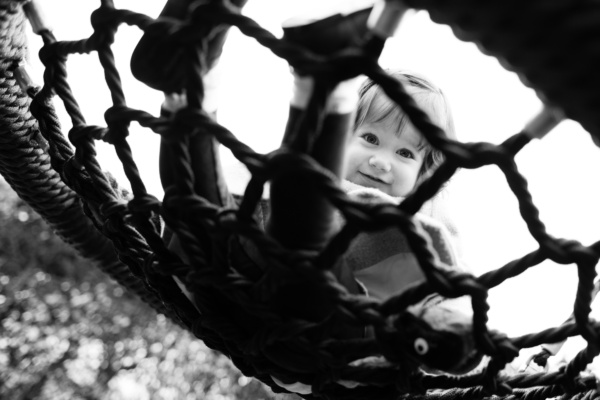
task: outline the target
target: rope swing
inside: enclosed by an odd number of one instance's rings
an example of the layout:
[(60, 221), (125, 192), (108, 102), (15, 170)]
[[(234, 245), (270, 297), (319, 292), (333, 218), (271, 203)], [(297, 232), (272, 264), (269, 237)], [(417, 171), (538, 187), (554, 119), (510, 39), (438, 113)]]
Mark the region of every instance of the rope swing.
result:
[[(0, 3), (1, 117), (0, 173), (17, 193), (52, 226), (56, 233), (120, 284), (216, 350), (228, 356), (244, 375), (261, 380), (277, 393), (294, 392), (307, 399), (361, 399), (548, 398), (591, 399), (600, 397), (595, 377), (580, 374), (600, 351), (600, 324), (590, 318), (600, 241), (587, 247), (573, 240), (553, 237), (546, 230), (514, 158), (530, 141), (541, 138), (565, 117), (577, 121), (600, 144), (600, 58), (596, 57), (600, 26), (600, 2), (589, 0), (532, 0), (522, 3), (501, 1), (381, 0), (372, 7), (306, 24), (285, 26), (280, 39), (241, 13), (247, 0), (169, 0), (158, 18), (115, 7), (112, 0), (103, 0), (91, 15), (92, 35), (81, 40), (62, 41), (50, 31), (35, 1), (9, 0)], [(476, 43), (481, 51), (496, 58), (537, 93), (546, 106), (524, 129), (497, 145), (485, 142), (460, 143), (424, 111), (405, 80), (396, 78), (378, 64), (380, 54), (407, 9), (425, 9), (435, 22), (450, 26), (458, 39)], [(344, 149), (355, 111), (340, 93), (354, 92), (356, 78), (365, 75), (397, 105), (434, 150), (444, 155), (440, 166), (401, 202), (380, 201), (367, 192), (355, 197), (340, 186)], [(518, 202), (520, 213), (539, 249), (479, 277), (460, 269), (443, 224), (418, 213), (459, 169), (474, 169), (493, 164), (503, 173)], [(294, 94), (281, 146), (268, 154), (257, 153), (217, 122), (210, 101), (210, 75), (217, 63), (230, 26), (253, 39), (289, 64), (299, 85), (308, 89)], [(547, 260), (577, 267), (578, 285), (572, 317), (559, 326), (514, 338), (488, 327), (488, 291)], [(70, 86), (66, 70), (71, 54), (97, 54), (113, 104), (105, 112), (105, 126), (88, 125)], [(168, 97), (159, 116), (128, 107), (112, 48), (117, 30), (124, 24), (139, 28), (144, 34), (130, 57), (133, 76)], [(576, 336), (582, 337), (588, 345), (558, 372), (510, 374), (500, 373), (522, 350)], [(165, 195), (162, 201), (147, 192), (127, 139), (132, 121), (161, 137), (160, 176)], [(406, 262), (397, 266), (415, 274), (382, 300), (355, 279), (366, 266), (377, 262), (378, 246), (390, 242)], [(219, 145), (227, 147), (252, 175), (243, 195), (235, 196), (228, 190), (218, 157)], [(99, 139), (114, 146), (132, 190), (127, 194), (98, 162), (94, 145)], [(30, 26), (44, 43), (39, 55), (44, 67), (44, 86), (37, 86), (27, 75), (25, 30)], [(62, 101), (70, 119), (71, 127), (64, 131), (53, 106)], [(269, 200), (262, 199), (266, 183), (269, 187)]]

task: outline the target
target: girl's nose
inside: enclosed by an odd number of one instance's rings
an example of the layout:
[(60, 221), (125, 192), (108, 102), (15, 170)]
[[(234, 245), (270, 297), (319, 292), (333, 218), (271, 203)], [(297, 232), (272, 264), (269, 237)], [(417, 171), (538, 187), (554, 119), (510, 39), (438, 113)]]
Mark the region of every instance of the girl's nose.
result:
[(383, 158), (381, 157), (372, 156), (369, 160), (369, 165), (375, 168), (384, 172), (389, 172), (391, 169), (391, 164)]

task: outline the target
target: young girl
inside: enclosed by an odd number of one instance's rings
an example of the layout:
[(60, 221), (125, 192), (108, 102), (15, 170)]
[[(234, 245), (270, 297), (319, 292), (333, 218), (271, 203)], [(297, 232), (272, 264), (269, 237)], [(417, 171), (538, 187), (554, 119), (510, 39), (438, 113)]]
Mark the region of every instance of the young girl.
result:
[[(438, 150), (434, 149), (411, 123), (406, 115), (398, 105), (387, 97), (383, 90), (371, 80), (367, 80), (360, 89), (354, 128), (347, 147), (343, 187), (349, 195), (362, 201), (399, 203), (443, 162), (445, 156)], [(345, 258), (363, 292), (373, 297), (384, 300), (424, 277), (404, 235), (394, 228), (360, 234), (355, 240)], [(443, 193), (438, 193), (434, 198), (425, 203), (417, 217), (429, 235), (440, 261), (453, 268), (458, 265), (456, 229), (445, 211)], [(420, 107), (427, 113), (434, 123), (443, 129), (450, 138), (456, 138), (452, 116), (444, 93), (425, 78), (416, 74), (400, 71), (387, 71), (390, 75), (401, 81)]]
[[(406, 197), (415, 187), (418, 182), (438, 167), (444, 159), (443, 154), (429, 145), (421, 134), (410, 122), (399, 106), (388, 98), (380, 87), (368, 79), (360, 89), (354, 129), (347, 150), (346, 180), (361, 186), (376, 188), (392, 197)], [(441, 91), (423, 77), (413, 73), (398, 71), (388, 71), (391, 76), (404, 83), (406, 89), (415, 99), (420, 107), (426, 111), (435, 124), (441, 127), (450, 138), (455, 139), (454, 124), (445, 96)]]
[[(382, 89), (371, 80), (366, 80), (360, 89), (353, 130), (347, 144), (342, 186), (350, 196), (360, 201), (379, 203), (386, 202), (398, 204), (444, 161), (443, 153), (433, 148), (410, 122), (400, 107), (386, 96)], [(425, 278), (404, 234), (394, 227), (373, 232), (364, 232), (359, 234), (334, 269), (339, 281), (352, 293), (361, 293), (383, 301), (407, 287)], [(428, 201), (416, 216), (417, 221), (427, 233), (439, 260), (450, 268), (461, 268), (455, 249), (456, 229), (443, 208), (443, 190)], [(413, 73), (398, 71), (387, 71), (390, 75), (401, 81), (408, 92), (436, 124), (452, 139), (456, 138), (452, 116), (445, 97), (440, 90), (423, 77)], [(417, 317), (429, 323), (432, 329), (446, 330), (451, 325), (469, 328), (472, 315), (468, 296), (447, 300), (432, 295), (414, 306)], [(426, 365), (428, 373), (438, 373), (437, 368), (453, 373), (464, 373), (476, 366), (480, 358), (468, 363), (442, 367), (439, 361)], [(331, 335), (343, 338), (350, 338), (374, 335), (370, 327), (363, 330), (351, 330), (343, 325)], [(312, 388), (302, 383), (288, 384), (275, 380), (279, 385), (297, 393), (310, 393)], [(352, 382), (340, 382), (340, 385), (352, 387)]]

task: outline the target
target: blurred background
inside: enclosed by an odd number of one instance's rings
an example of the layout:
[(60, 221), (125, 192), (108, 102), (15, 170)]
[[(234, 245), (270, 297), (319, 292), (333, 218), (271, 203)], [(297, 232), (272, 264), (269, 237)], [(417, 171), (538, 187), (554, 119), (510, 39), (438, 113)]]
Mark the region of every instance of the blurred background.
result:
[[(4, 185), (0, 186), (2, 228), (0, 232), (0, 398), (79, 399), (268, 399), (274, 396), (257, 381), (242, 377), (227, 359), (206, 348), (202, 343), (151, 310), (96, 271), (52, 234), (35, 214)], [(474, 44), (458, 41), (448, 27), (433, 23), (425, 11), (408, 11), (395, 37), (389, 40), (379, 63), (386, 68), (402, 68), (417, 71), (427, 76), (446, 93), (453, 111), (459, 141), (499, 143), (518, 131), (543, 107), (534, 92), (492, 58), (482, 54)], [(600, 192), (594, 174), (600, 165), (598, 149), (577, 122), (564, 121), (544, 139), (531, 143), (515, 158), (550, 234), (579, 241), (587, 245), (598, 239)], [(278, 147), (286, 121), (291, 81), (288, 64), (232, 28), (220, 64), (222, 76), (218, 121), (258, 152), (268, 152)], [(475, 171), (461, 170), (452, 180), (446, 194), (460, 233), (464, 262), (478, 275), (497, 268), (537, 248), (518, 212), (518, 204), (497, 168), (487, 167)], [(561, 324), (571, 312), (578, 280), (573, 265), (561, 266), (546, 262), (490, 291), (490, 325), (513, 337)], [(68, 64), (69, 81), (88, 123), (104, 126), (104, 111), (112, 104), (96, 54), (70, 56)], [(243, 12), (280, 38), (282, 21), (297, 15), (313, 15), (369, 1), (307, 0), (250, 0)], [(163, 95), (148, 88), (130, 76), (129, 58), (142, 33), (136, 28), (121, 25), (113, 48), (129, 106), (158, 115)], [(90, 14), (101, 3), (95, 0), (39, 0), (58, 40), (78, 40), (91, 36)], [(130, 142), (143, 178), (151, 193), (162, 199), (157, 160), (159, 137), (132, 123)], [(241, 193), (248, 179), (247, 170), (224, 149), (222, 157), (230, 189)], [(98, 142), (99, 162), (125, 186), (129, 186), (112, 147)], [(161, 0), (115, 0), (115, 6), (157, 17), (165, 2)], [(30, 73), (35, 82), (42, 84), (43, 67), (36, 56), (42, 41), (30, 32)], [(72, 127), (61, 104), (56, 104), (66, 132)]]
[(110, 280), (90, 262), (78, 256), (74, 250), (53, 234), (42, 219), (20, 200), (3, 180), (0, 184), (0, 316), (0, 399), (13, 400), (37, 399), (44, 400), (87, 400), (212, 399), (276, 399), (272, 392), (258, 381), (242, 376), (226, 357), (208, 348), (191, 334), (182, 329)]

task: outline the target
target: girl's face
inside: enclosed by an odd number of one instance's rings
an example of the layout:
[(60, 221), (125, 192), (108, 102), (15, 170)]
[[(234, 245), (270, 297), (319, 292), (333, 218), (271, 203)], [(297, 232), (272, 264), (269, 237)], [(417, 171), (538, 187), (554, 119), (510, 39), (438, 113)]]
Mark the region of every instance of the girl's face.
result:
[(418, 180), (425, 153), (422, 136), (412, 124), (408, 123), (401, 134), (396, 133), (397, 124), (388, 119), (378, 122), (369, 122), (359, 126), (350, 139), (347, 151), (345, 178), (351, 182), (359, 185), (378, 189), (387, 194), (396, 197), (405, 197), (413, 190)]

